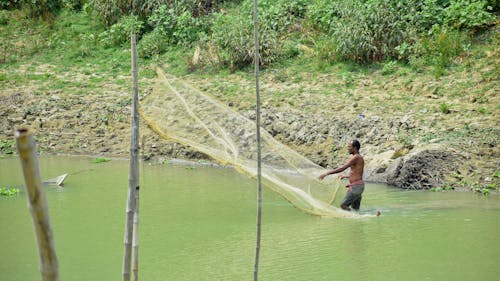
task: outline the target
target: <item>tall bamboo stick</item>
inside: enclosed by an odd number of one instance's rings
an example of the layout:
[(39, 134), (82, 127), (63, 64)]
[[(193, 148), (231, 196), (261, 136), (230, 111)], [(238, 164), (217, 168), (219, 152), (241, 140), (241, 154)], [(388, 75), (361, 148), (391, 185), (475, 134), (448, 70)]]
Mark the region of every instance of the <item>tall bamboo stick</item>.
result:
[(129, 281), (130, 279), (131, 256), (132, 252), (133, 230), (134, 213), (137, 211), (136, 208), (138, 198), (139, 186), (139, 159), (138, 155), (139, 145), (138, 146), (139, 126), (138, 99), (138, 78), (136, 62), (137, 59), (135, 34), (132, 34), (131, 38), (132, 60), (133, 83), (132, 104), (132, 110), (131, 135), (130, 154), (129, 177), (129, 181), (127, 201), (126, 214), (125, 234), (124, 241), (123, 277), (123, 281)]
[(48, 207), (40, 175), (37, 155), (36, 154), (36, 144), (32, 133), (26, 129), (18, 129), (15, 133), (17, 147), (20, 157), (24, 177), (27, 190), (27, 195), (28, 203), (34, 226), (39, 251), (40, 263), (40, 269), (43, 281), (59, 281), (58, 262), (53, 239), (53, 233), (51, 227), (48, 211)]
[(133, 234), (133, 242), (132, 249), (133, 251), (132, 262), (133, 281), (138, 281), (138, 274), (139, 244), (139, 190), (137, 190), (135, 194), (136, 208), (134, 213)]
[(262, 160), (261, 153), (260, 120), (260, 101), (259, 78), (259, 65), (260, 61), (259, 48), (259, 43), (258, 36), (259, 38), (258, 27), (258, 0), (254, 0), (253, 19), (254, 17), (254, 56), (255, 78), (256, 100), (256, 126), (257, 148), (258, 155), (257, 160), (258, 189), (257, 200), (257, 220), (256, 243), (256, 247), (254, 265), (254, 281), (258, 281), (259, 261), (260, 251), (262, 211), (262, 187), (261, 164)]

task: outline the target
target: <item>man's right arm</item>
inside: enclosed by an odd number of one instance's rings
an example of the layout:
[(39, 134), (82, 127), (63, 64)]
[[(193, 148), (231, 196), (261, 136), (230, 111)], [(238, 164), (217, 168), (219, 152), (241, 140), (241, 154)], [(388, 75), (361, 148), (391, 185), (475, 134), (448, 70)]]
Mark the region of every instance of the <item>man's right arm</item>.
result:
[(328, 176), (328, 175), (337, 173), (341, 172), (350, 167), (355, 163), (356, 157), (354, 156), (350, 158), (344, 165), (333, 170), (325, 173), (319, 176), (320, 181), (321, 180), (325, 178), (324, 177)]

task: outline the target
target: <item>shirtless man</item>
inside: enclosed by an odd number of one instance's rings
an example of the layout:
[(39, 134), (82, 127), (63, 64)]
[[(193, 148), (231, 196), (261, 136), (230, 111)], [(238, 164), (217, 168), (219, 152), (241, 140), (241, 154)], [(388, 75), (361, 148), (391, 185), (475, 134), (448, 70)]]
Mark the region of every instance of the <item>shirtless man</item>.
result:
[(350, 175), (339, 175), (339, 179), (349, 178), (349, 184), (347, 185), (348, 191), (345, 197), (342, 202), (340, 207), (345, 210), (351, 210), (350, 207), (351, 207), (355, 210), (359, 210), (362, 197), (362, 194), (364, 190), (365, 184), (362, 178), (363, 174), (364, 164), (364, 159), (359, 153), (360, 148), (360, 144), (358, 140), (353, 140), (348, 143), (348, 148), (349, 152), (352, 156), (344, 165), (333, 170), (325, 173), (319, 176), (319, 179), (322, 180), (328, 175), (338, 173), (343, 171), (350, 167), (351, 170)]

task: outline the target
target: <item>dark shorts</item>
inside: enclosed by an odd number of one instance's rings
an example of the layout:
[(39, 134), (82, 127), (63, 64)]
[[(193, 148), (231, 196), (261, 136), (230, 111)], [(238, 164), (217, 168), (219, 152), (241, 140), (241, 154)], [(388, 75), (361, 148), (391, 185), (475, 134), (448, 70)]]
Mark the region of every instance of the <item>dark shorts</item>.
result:
[(359, 210), (362, 197), (362, 194), (364, 190), (365, 185), (363, 184), (357, 184), (353, 186), (352, 186), (351, 190), (348, 191), (344, 199), (341, 204), (341, 208), (347, 209), (351, 207), (356, 210)]

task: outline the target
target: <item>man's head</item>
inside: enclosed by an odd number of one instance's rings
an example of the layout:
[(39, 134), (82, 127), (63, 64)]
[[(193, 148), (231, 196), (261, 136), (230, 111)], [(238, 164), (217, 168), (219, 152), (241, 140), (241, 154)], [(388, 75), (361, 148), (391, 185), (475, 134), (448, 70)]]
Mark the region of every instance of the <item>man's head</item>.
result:
[(348, 143), (348, 149), (350, 154), (354, 154), (358, 152), (359, 152), (361, 146), (359, 141), (355, 139)]

